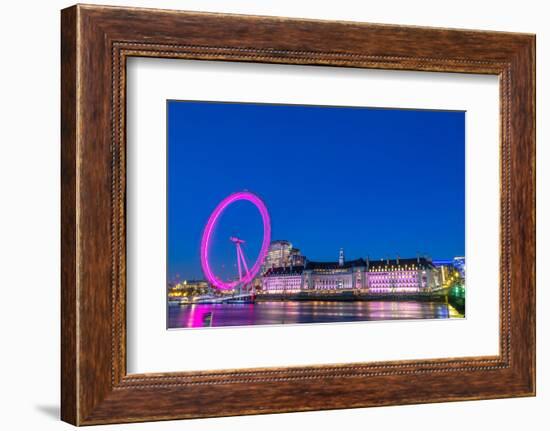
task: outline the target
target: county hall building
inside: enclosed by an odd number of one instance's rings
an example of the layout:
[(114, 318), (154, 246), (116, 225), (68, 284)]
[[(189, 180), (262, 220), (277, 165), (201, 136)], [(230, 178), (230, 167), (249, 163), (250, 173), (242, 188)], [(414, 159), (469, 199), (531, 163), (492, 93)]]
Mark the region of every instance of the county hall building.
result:
[[(424, 257), (371, 260), (367, 258), (348, 261), (344, 260), (344, 253), (341, 248), (338, 261), (332, 262), (317, 262), (304, 259), (300, 261), (301, 265), (283, 264), (279, 266), (273, 258), (265, 267), (261, 280), (262, 292), (266, 294), (298, 293), (304, 291), (333, 292), (352, 291), (377, 294), (403, 294), (428, 293), (438, 285), (438, 272), (430, 259)], [(293, 247), (289, 244), (285, 244), (289, 249)]]

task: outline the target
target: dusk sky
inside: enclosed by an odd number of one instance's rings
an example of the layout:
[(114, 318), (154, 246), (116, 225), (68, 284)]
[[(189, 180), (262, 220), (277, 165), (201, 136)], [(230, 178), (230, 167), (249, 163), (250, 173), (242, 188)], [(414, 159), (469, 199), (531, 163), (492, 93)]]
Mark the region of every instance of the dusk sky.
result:
[[(231, 193), (248, 189), (260, 196), (268, 207), (272, 225), (272, 239), (287, 239), (312, 261), (337, 261), (339, 248), (344, 248), (346, 259), (366, 258), (413, 257), (420, 253), (439, 259), (463, 256), (465, 251), (465, 112), (257, 104), (168, 101), (168, 279), (203, 279), (199, 251), (202, 232), (210, 214), (219, 202)], [(232, 235), (245, 239), (243, 250), (250, 267), (256, 259), (262, 236), (261, 217), (249, 202), (239, 202), (228, 208), (218, 223), (211, 251), (213, 268), (224, 279), (236, 277), (235, 247), (228, 239)]]

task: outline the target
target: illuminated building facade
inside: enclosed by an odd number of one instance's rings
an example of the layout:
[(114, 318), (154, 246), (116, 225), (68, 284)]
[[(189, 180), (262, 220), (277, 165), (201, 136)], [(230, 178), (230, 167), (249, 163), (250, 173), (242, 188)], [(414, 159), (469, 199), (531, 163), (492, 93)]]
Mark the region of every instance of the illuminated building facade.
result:
[(301, 253), (299, 249), (293, 247), (289, 241), (283, 240), (276, 240), (271, 242), (263, 267), (263, 273), (270, 269), (294, 266), (301, 266), (305, 265), (305, 257)]
[(171, 298), (190, 297), (196, 295), (205, 294), (209, 291), (210, 287), (208, 282), (203, 280), (185, 280), (174, 285), (169, 286), (167, 296)]
[(286, 293), (296, 293), (304, 291), (333, 292), (352, 291), (362, 293), (384, 294), (429, 293), (439, 284), (439, 278), (436, 270), (430, 259), (424, 257), (387, 259), (379, 260), (360, 259), (345, 261), (343, 250), (340, 250), (339, 260), (335, 262), (322, 262), (306, 261), (304, 265), (297, 266), (273, 267), (267, 270), (262, 278), (262, 292), (275, 294)]

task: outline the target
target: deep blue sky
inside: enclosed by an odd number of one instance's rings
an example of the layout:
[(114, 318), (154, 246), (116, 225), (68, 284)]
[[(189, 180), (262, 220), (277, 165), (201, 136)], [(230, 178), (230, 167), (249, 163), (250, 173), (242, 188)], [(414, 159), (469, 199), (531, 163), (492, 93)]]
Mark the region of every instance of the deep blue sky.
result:
[[(272, 239), (288, 239), (311, 260), (336, 260), (339, 248), (343, 246), (347, 260), (361, 257), (382, 258), (390, 256), (413, 257), (418, 252), (440, 259), (465, 254), (465, 112), (281, 105), (168, 101), (168, 276), (171, 281), (178, 275), (182, 279), (202, 279), (199, 252), (202, 231), (211, 212), (219, 202), (229, 194), (246, 189), (260, 195), (268, 207), (272, 221)], [(227, 238), (236, 234), (246, 240), (244, 251), (251, 266), (256, 257), (261, 239), (261, 218), (251, 203), (241, 202), (232, 206), (220, 220), (212, 250), (214, 266), (221, 276), (228, 278), (236, 275), (234, 247)]]

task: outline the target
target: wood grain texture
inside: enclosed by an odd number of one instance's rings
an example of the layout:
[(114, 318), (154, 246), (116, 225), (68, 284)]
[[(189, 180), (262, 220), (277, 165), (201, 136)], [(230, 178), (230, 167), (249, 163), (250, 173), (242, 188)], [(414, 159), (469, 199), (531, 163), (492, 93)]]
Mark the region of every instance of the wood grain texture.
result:
[[(535, 395), (535, 184), (534, 101), (535, 39), (534, 35), (229, 15), (79, 5), (62, 10), (62, 419), (75, 425), (358, 407)], [(256, 369), (126, 375), (125, 343), (126, 271), (125, 249), (126, 59), (133, 56), (370, 68), (494, 74), (500, 76), (501, 134), (501, 218), (501, 238), (500, 355), (493, 357), (444, 358), (430, 360)]]

